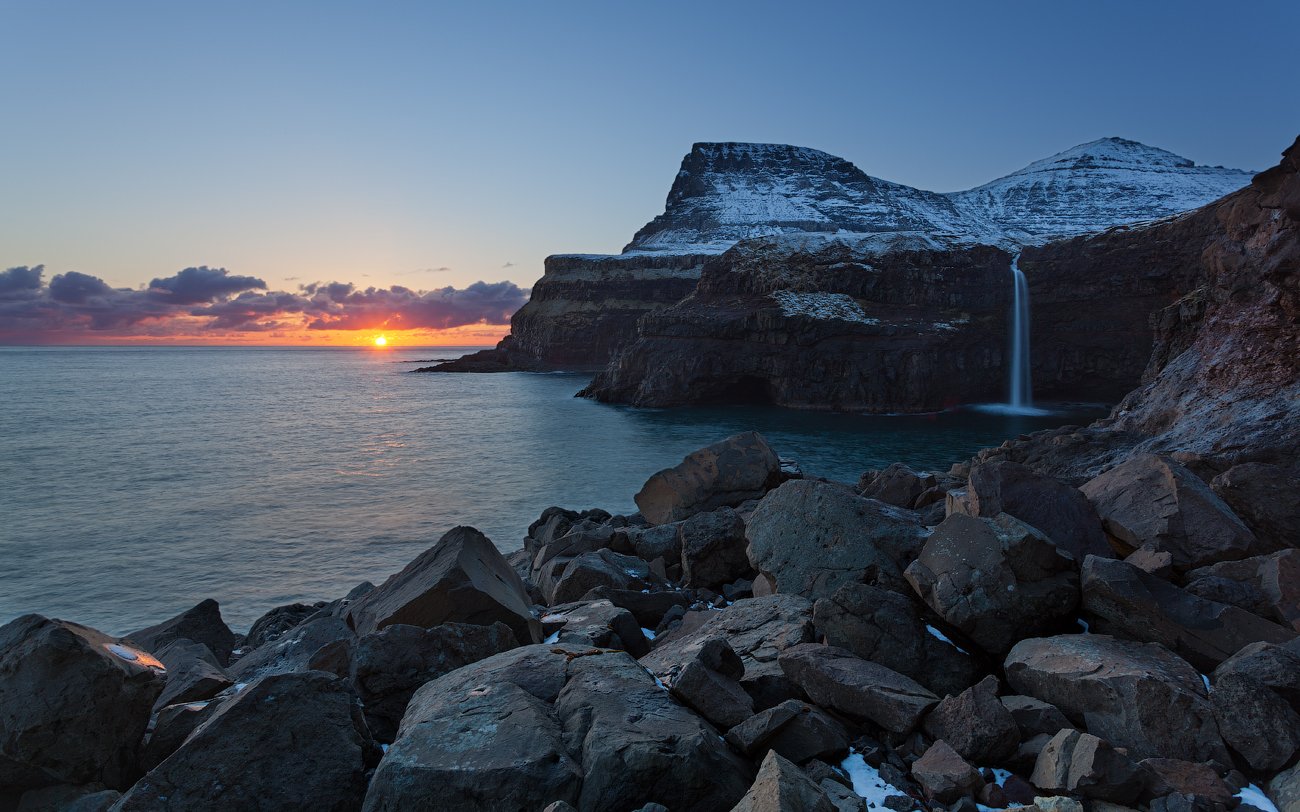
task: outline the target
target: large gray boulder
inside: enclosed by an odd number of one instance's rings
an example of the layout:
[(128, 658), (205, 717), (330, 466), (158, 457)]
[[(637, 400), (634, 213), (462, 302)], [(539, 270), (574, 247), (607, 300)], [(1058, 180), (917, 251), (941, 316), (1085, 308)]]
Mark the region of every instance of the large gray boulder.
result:
[(1290, 469), (1281, 466), (1255, 462), (1237, 465), (1214, 477), (1210, 484), (1212, 489), (1252, 530), (1262, 543), (1276, 547), (1296, 547), (1300, 541), (1300, 479), (1294, 466)]
[(329, 616), (318, 616), (298, 626), (240, 658), (229, 669), (230, 676), (239, 681), (249, 682), (258, 677), (273, 673), (284, 673), (322, 670), (341, 676), (347, 675), (351, 650), (356, 638), (352, 629), (341, 619)]
[(1212, 682), (1216, 684), (1221, 680), (1232, 675), (1246, 676), (1282, 697), (1296, 710), (1300, 713), (1300, 655), (1288, 648), (1267, 643), (1255, 643), (1246, 646), (1218, 666), (1213, 673)]
[(774, 751), (793, 762), (801, 764), (816, 759), (841, 760), (851, 745), (848, 732), (842, 723), (821, 709), (803, 702), (791, 699), (755, 714), (727, 731), (726, 740), (747, 757), (758, 758), (768, 751)]
[(840, 485), (812, 480), (791, 480), (763, 497), (745, 525), (752, 567), (772, 579), (778, 592), (802, 595), (811, 599), (830, 597), (843, 584), (868, 580), (869, 575), (896, 589), (906, 590), (901, 571), (917, 553), (927, 532), (915, 513), (856, 495)]
[(32, 614), (21, 616), (0, 628), (0, 787), (10, 792), (56, 784), (99, 784), (121, 789), (129, 785), (136, 775), (139, 743), (148, 723), (153, 705), (164, 687), (163, 665), (148, 653), (133, 646), (131, 641), (111, 637), (85, 626)]
[(583, 810), (625, 810), (655, 801), (673, 810), (727, 810), (743, 796), (752, 778), (752, 768), (730, 751), (710, 726), (675, 701), (626, 653), (559, 644), (527, 646), (491, 657), (442, 676), (419, 689), (410, 702), (398, 736), (377, 769), (366, 798), (366, 810), (470, 810), (537, 809), (561, 800)]
[(1002, 655), (1020, 639), (1044, 632), (1072, 619), (1079, 603), (1077, 562), (1035, 529), (1004, 513), (990, 520), (955, 513), (944, 520), (925, 543), (917, 560), (907, 567), (906, 577), (917, 593), (933, 610), (990, 654)]
[(1296, 632), (1236, 607), (1200, 598), (1122, 561), (1089, 556), (1082, 569), (1083, 610), (1100, 631), (1144, 642), (1160, 643), (1203, 671), (1210, 671), (1249, 643), (1260, 642), (1283, 644), (1297, 638)]
[(626, 590), (660, 589), (666, 585), (663, 579), (656, 575), (644, 560), (607, 549), (601, 549), (570, 558), (554, 558), (542, 571), (537, 583), (548, 605), (571, 603), (579, 600), (592, 589), (603, 588)]
[(744, 721), (753, 715), (753, 701), (738, 682), (744, 674), (744, 664), (723, 637), (705, 639), (693, 652), (694, 657), (665, 682), (671, 694), (723, 731)]
[(1267, 783), (1267, 794), (1277, 807), (1280, 812), (1300, 812), (1300, 763), (1279, 773)]
[(979, 772), (943, 740), (935, 741), (911, 767), (911, 774), (921, 786), (928, 797), (942, 804), (948, 804), (975, 794), (984, 784)]
[(436, 544), (378, 587), (353, 602), (346, 611), (347, 622), (361, 635), (398, 623), (426, 627), (437, 626), (447, 622), (460, 622), (487, 625), (500, 621), (511, 627), (521, 644), (540, 641), (540, 627), (531, 614), (531, 606), (522, 581), (490, 540), (474, 528), (462, 526), (450, 530)]
[(295, 603), (278, 606), (267, 611), (251, 625), (248, 632), (240, 643), (237, 653), (243, 654), (261, 647), (267, 643), (275, 640), (324, 610), (328, 604), (322, 601), (311, 604)]
[(155, 654), (166, 645), (176, 640), (187, 639), (207, 646), (215, 656), (219, 666), (227, 666), (232, 651), (238, 638), (228, 627), (222, 618), (218, 602), (212, 599), (206, 599), (190, 609), (161, 623), (126, 635), (131, 640), (145, 650)]
[(811, 700), (819, 705), (858, 720), (867, 720), (895, 733), (907, 733), (914, 729), (923, 714), (939, 702), (939, 698), (913, 680), (876, 663), (860, 658), (845, 650), (820, 644), (803, 644), (786, 650), (779, 657), (780, 664), (789, 679), (803, 690)]
[(1203, 480), (1174, 460), (1154, 454), (1136, 454), (1083, 485), (1081, 489), (1097, 510), (1109, 535), (1122, 548), (1129, 551), (1148, 545), (1171, 553), (1175, 569), (1185, 570), (1226, 560), (1238, 559), (1272, 551), (1269, 546), (1261, 542)]
[(734, 506), (759, 497), (780, 482), (780, 460), (761, 435), (755, 432), (745, 432), (693, 452), (676, 466), (658, 472), (650, 477), (634, 498), (641, 513), (650, 524), (664, 524), (685, 519), (696, 513), (726, 506)]
[(1271, 773), (1289, 764), (1300, 747), (1300, 715), (1281, 697), (1259, 681), (1243, 673), (1226, 673), (1215, 680), (1210, 696), (1220, 731), (1226, 743), (1254, 770)]
[(1188, 663), (1158, 644), (1138, 643), (1099, 634), (1081, 634), (1023, 640), (1010, 651), (1004, 664), (1007, 680), (1015, 690), (1056, 706), (1076, 725), (1118, 747), (1127, 748), (1132, 758), (1163, 757), (1194, 761), (1214, 760), (1226, 765), (1230, 763), (1201, 677)]
[(823, 789), (797, 766), (773, 751), (769, 751), (763, 761), (753, 784), (731, 812), (837, 812)]
[(1293, 548), (1270, 554), (1211, 565), (1187, 573), (1186, 591), (1204, 598), (1222, 603), (1227, 603), (1274, 621), (1295, 631), (1300, 631), (1300, 549)]
[(555, 623), (563, 624), (549, 639), (576, 645), (625, 650), (634, 657), (640, 657), (649, 652), (650, 646), (640, 625), (630, 611), (617, 607), (609, 600), (594, 600), (552, 607), (542, 619), (548, 629)]
[(910, 509), (914, 508), (921, 494), (938, 484), (933, 474), (916, 472), (904, 464), (895, 462), (880, 471), (864, 475), (860, 481), (860, 495), (867, 498), (874, 499), (896, 506)]
[(978, 673), (975, 663), (970, 655), (939, 635), (921, 616), (914, 597), (867, 584), (851, 583), (841, 587), (830, 597), (817, 600), (814, 606), (814, 623), (827, 644), (839, 647), (912, 678), (940, 696), (959, 693), (976, 681)]
[(403, 624), (392, 625), (358, 639), (351, 659), (350, 680), (363, 705), (368, 726), (377, 740), (390, 743), (395, 736), (409, 700), (416, 690), (424, 684), (456, 669), (518, 646), (513, 632), (501, 622), (486, 626), (472, 624), (450, 623), (427, 629)]
[(705, 513), (699, 513), (684, 521), (680, 527), (682, 572), (684, 585), (691, 588), (719, 589), (725, 584), (735, 581), (750, 572), (744, 522), (736, 511), (729, 507)]
[(232, 685), (233, 681), (228, 673), (216, 663), (216, 657), (207, 646), (187, 639), (178, 639), (162, 647), (157, 653), (157, 657), (166, 668), (166, 681), (164, 689), (154, 704), (155, 711), (172, 704), (206, 700)]
[(365, 793), (367, 764), (379, 754), (364, 723), (359, 703), (344, 680), (319, 672), (272, 674), (255, 681), (219, 709), (185, 740), (184, 744), (136, 783), (113, 808), (117, 812), (183, 808), (197, 812), (238, 809), (306, 809), (347, 812), (358, 808)]
[(1113, 556), (1096, 510), (1079, 489), (1048, 476), (1040, 474), (1027, 466), (1009, 461), (999, 460), (975, 465), (970, 469), (965, 504), (973, 516), (991, 518), (1005, 512), (1038, 529), (1054, 543), (1080, 561), (1087, 555)]
[(652, 651), (640, 660), (642, 665), (665, 683), (670, 683), (708, 640), (718, 637), (724, 638), (743, 663), (744, 673), (741, 682), (754, 692), (772, 681), (786, 682), (778, 660), (779, 653), (793, 646), (814, 640), (811, 602), (800, 596), (777, 594), (763, 597), (740, 600), (721, 611), (689, 612), (679, 628), (658, 638)]

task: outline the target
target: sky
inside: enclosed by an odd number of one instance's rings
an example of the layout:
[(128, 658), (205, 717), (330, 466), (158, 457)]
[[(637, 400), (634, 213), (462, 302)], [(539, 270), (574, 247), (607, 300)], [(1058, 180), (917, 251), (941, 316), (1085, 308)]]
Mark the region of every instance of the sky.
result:
[(1075, 144), (1114, 134), (1162, 147), (1201, 163), (1257, 170), (1271, 166), (1300, 130), (1300, 104), (1294, 88), (1294, 32), (1300, 29), (1300, 3), (832, 2), (482, 2), (88, 2), (0, 0), (0, 270), (0, 309), (0, 342), (226, 341), (260, 343), (365, 343), (381, 330), (400, 343), (491, 343), (511, 311), (523, 303), (548, 254), (617, 252), (662, 206), (681, 158), (695, 141), (759, 141), (813, 146), (851, 160), (869, 174), (939, 192), (973, 187)]

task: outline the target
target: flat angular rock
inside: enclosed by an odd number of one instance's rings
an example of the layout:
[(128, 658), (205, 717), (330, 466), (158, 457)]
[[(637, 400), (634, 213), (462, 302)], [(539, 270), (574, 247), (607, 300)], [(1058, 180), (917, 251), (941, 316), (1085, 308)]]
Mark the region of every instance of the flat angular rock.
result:
[(1175, 793), (1194, 796), (1203, 803), (1230, 807), (1235, 803), (1234, 792), (1224, 781), (1217, 770), (1208, 764), (1171, 759), (1152, 758), (1143, 760), (1140, 765), (1147, 773), (1147, 795), (1157, 797)]
[(1086, 496), (1077, 488), (1050, 477), (1037, 473), (1027, 466), (1008, 461), (993, 461), (972, 466), (969, 476), (966, 501), (971, 516), (993, 518), (1003, 511), (1041, 531), (1049, 540), (1069, 553), (1079, 562), (1088, 554), (1110, 557), (1114, 555), (1107, 542), (1100, 518)]
[(166, 684), (154, 706), (155, 711), (172, 704), (204, 700), (210, 698), (233, 684), (230, 675), (216, 663), (216, 657), (207, 646), (187, 639), (178, 639), (162, 647), (157, 653), (157, 657), (166, 668)]
[(997, 694), (998, 686), (997, 678), (991, 675), (959, 694), (946, 696), (925, 718), (923, 729), (931, 738), (944, 740), (967, 761), (982, 765), (1000, 764), (1015, 753), (1021, 739), (1021, 732), (1011, 711), (999, 701)]
[(1217, 667), (1212, 675), (1215, 684), (1229, 675), (1242, 675), (1248, 677), (1278, 694), (1288, 702), (1294, 710), (1300, 711), (1300, 655), (1287, 648), (1267, 643), (1255, 643), (1246, 646)]
[(661, 471), (650, 477), (634, 499), (643, 516), (652, 524), (664, 524), (685, 519), (696, 513), (726, 506), (734, 506), (750, 499), (760, 498), (780, 481), (780, 463), (776, 454), (757, 432), (745, 432), (698, 450), (689, 455), (678, 465)]
[(82, 625), (28, 614), (0, 627), (0, 786), (12, 791), (58, 784), (98, 784), (121, 789), (130, 784), (137, 771), (137, 750), (155, 701), (164, 688), (162, 664), (128, 640), (114, 638)]
[(1082, 568), (1083, 609), (1101, 631), (1145, 642), (1161, 643), (1203, 671), (1210, 671), (1250, 642), (1282, 644), (1297, 638), (1294, 631), (1235, 607), (1203, 599), (1124, 562), (1089, 556)]
[(717, 589), (744, 576), (751, 571), (748, 557), (744, 523), (734, 509), (728, 507), (705, 513), (699, 513), (684, 521), (680, 526), (683, 585), (692, 588)]
[(745, 524), (752, 567), (773, 579), (778, 591), (816, 599), (831, 596), (843, 584), (866, 581), (869, 574), (903, 591), (902, 570), (919, 549), (926, 532), (916, 514), (878, 501), (864, 498), (839, 485), (811, 480), (791, 480), (765, 496)]
[(786, 650), (779, 657), (780, 665), (789, 679), (805, 691), (813, 702), (856, 719), (864, 719), (897, 733), (907, 733), (915, 728), (922, 714), (939, 702), (938, 697), (911, 679), (876, 663), (862, 659), (843, 649), (819, 644), (803, 644)]
[(727, 730), (753, 716), (753, 700), (744, 690), (738, 680), (743, 676), (744, 664), (722, 637), (707, 639), (695, 652), (695, 657), (685, 663), (668, 684), (671, 694), (722, 730)]
[(969, 637), (987, 652), (1000, 656), (1019, 640), (1050, 629), (1073, 617), (1079, 602), (1077, 562), (1033, 528), (1004, 513), (990, 520), (955, 514), (946, 518), (926, 541), (917, 559), (906, 569), (906, 577), (921, 598), (946, 621)]
[(972, 658), (953, 644), (939, 638), (921, 616), (914, 597), (867, 584), (853, 583), (842, 586), (829, 598), (818, 599), (814, 606), (814, 623), (827, 644), (839, 647), (912, 678), (940, 696), (959, 693), (977, 680), (977, 668)]
[(1300, 631), (1300, 549), (1287, 549), (1276, 553), (1212, 565), (1194, 570), (1187, 574), (1187, 591), (1210, 600), (1233, 605), (1274, 621), (1294, 631)]
[(672, 699), (627, 653), (559, 644), (529, 646), (498, 654), (445, 675), (419, 689), (409, 705), (398, 736), (374, 775), (366, 800), (366, 810), (430, 809), (447, 810), (535, 809), (561, 800), (583, 810), (634, 809), (652, 800), (671, 809), (728, 809), (742, 797), (751, 782), (752, 769), (730, 751), (712, 728)]
[(928, 797), (941, 803), (947, 804), (975, 794), (984, 783), (978, 771), (944, 741), (935, 741), (918, 760), (912, 764), (911, 773), (924, 790)]
[(187, 611), (161, 623), (125, 636), (147, 651), (155, 654), (166, 644), (179, 639), (187, 639), (208, 646), (216, 657), (218, 665), (226, 666), (238, 637), (226, 626), (222, 618), (218, 602), (212, 599), (206, 599)]
[(884, 469), (861, 481), (861, 496), (881, 501), (894, 506), (910, 509), (915, 507), (917, 501), (925, 491), (935, 486), (936, 480), (932, 474), (915, 472), (903, 463), (893, 463)]
[(1289, 764), (1300, 746), (1300, 716), (1279, 696), (1261, 683), (1241, 673), (1228, 673), (1215, 681), (1210, 696), (1220, 732), (1230, 748), (1241, 756), (1252, 769), (1263, 772), (1273, 772)]
[(1099, 634), (1080, 634), (1022, 640), (1007, 656), (1004, 666), (1008, 682), (1017, 691), (1052, 704), (1088, 732), (1127, 750), (1132, 758), (1166, 757), (1194, 761), (1213, 760), (1225, 765), (1230, 763), (1200, 676), (1188, 663), (1158, 644), (1143, 644)]
[(348, 668), (347, 657), (336, 658), (330, 648), (340, 644), (346, 652), (357, 638), (353, 631), (342, 619), (328, 616), (320, 616), (298, 626), (281, 636), (240, 658), (228, 671), (236, 681), (250, 682), (257, 677), (272, 673), (286, 673), (313, 670), (327, 670), (338, 675), (346, 675)]
[(500, 620), (511, 628), (521, 644), (540, 641), (540, 628), (531, 614), (529, 601), (521, 580), (490, 540), (473, 528), (461, 526), (449, 531), (436, 544), (374, 590), (353, 602), (347, 609), (346, 619), (359, 634), (366, 634), (396, 623), (426, 627), (438, 626), (446, 622), (461, 622), (489, 625)]
[(461, 667), (516, 647), (518, 643), (509, 627), (497, 622), (488, 627), (472, 624), (450, 623), (428, 629), (401, 624), (392, 625), (358, 639), (351, 659), (350, 680), (363, 705), (368, 727), (378, 741), (392, 742), (408, 703), (415, 691), (425, 683)]
[(850, 742), (847, 732), (842, 724), (819, 708), (797, 700), (787, 700), (771, 708), (761, 711), (728, 731), (725, 739), (747, 757), (757, 758), (767, 751), (774, 751), (796, 763), (804, 763), (812, 759), (836, 759), (848, 751)]
[(1135, 802), (1144, 788), (1144, 773), (1138, 765), (1125, 755), (1117, 751), (1107, 742), (1093, 735), (1073, 730), (1062, 730), (1051, 739), (1040, 754), (1030, 781), (1039, 788), (1051, 792), (1072, 794), (1122, 804)]
[(1100, 514), (1107, 533), (1120, 545), (1130, 551), (1148, 544), (1171, 553), (1175, 568), (1181, 571), (1222, 561), (1243, 558), (1270, 551), (1200, 478), (1170, 458), (1153, 454), (1136, 454), (1080, 487)]
[(1012, 715), (1021, 733), (1022, 739), (1041, 734), (1053, 736), (1061, 730), (1072, 727), (1071, 723), (1055, 706), (1032, 697), (1019, 695), (1000, 696), (1002, 703)]
[(549, 605), (575, 602), (592, 589), (603, 587), (624, 590), (658, 589), (666, 585), (663, 579), (653, 573), (647, 563), (636, 557), (620, 554), (608, 549), (584, 553), (572, 559), (553, 558), (551, 565), (564, 565), (557, 572), (553, 566), (549, 571), (554, 575), (539, 577), (538, 585)]
[(620, 649), (626, 651), (634, 657), (641, 657), (650, 651), (650, 645), (632, 612), (614, 606), (609, 600), (599, 600), (555, 607), (542, 617), (550, 622), (563, 622), (556, 638), (559, 642), (592, 647)]
[(753, 785), (736, 806), (732, 808), (732, 812), (836, 812), (836, 808), (819, 785), (815, 783), (797, 766), (773, 751), (769, 751), (763, 760)]
[(712, 637), (723, 637), (745, 665), (742, 685), (775, 680), (786, 681), (777, 656), (789, 647), (814, 640), (811, 602), (798, 596), (778, 594), (738, 601), (722, 611), (691, 612), (686, 615), (680, 627), (656, 640), (656, 644), (650, 653), (641, 659), (641, 664), (662, 681), (671, 682), (683, 666), (695, 657), (695, 651)]
[(191, 810), (276, 809), (357, 810), (365, 793), (367, 761), (378, 755), (364, 723), (358, 701), (344, 680), (319, 672), (273, 674), (254, 682), (197, 728), (179, 749), (139, 780), (114, 807), (121, 812), (167, 808)]

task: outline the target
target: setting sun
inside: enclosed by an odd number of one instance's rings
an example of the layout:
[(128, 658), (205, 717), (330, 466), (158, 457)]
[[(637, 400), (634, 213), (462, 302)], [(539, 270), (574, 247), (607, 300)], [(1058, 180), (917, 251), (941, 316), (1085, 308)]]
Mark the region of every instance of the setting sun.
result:
[(375, 338), (374, 341), (375, 346), (380, 347), (386, 346), (387, 340), (385, 336), (381, 335)]

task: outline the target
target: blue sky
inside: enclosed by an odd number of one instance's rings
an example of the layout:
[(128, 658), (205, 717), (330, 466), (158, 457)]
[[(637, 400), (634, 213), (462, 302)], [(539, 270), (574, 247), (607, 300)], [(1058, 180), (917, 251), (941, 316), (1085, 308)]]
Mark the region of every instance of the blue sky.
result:
[(203, 264), (257, 277), (273, 291), (320, 280), (422, 289), (509, 280), (527, 287), (550, 252), (616, 252), (662, 205), (680, 158), (696, 140), (790, 142), (833, 152), (877, 176), (943, 192), (973, 186), (1077, 143), (1115, 134), (1161, 146), (1199, 162), (1262, 170), (1300, 131), (1300, 106), (1293, 79), (1300, 3), (676, 3), (333, 3), (18, 2), (0, 1), (0, 98), (6, 123), (0, 129), (0, 267), (44, 263), (48, 274), (77, 270), (131, 288)]

